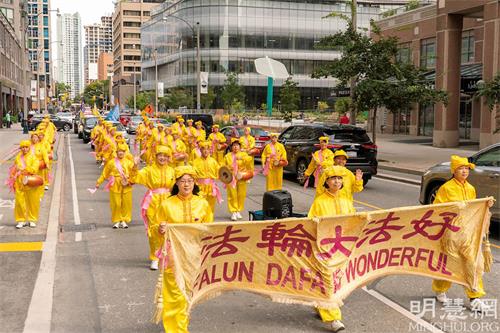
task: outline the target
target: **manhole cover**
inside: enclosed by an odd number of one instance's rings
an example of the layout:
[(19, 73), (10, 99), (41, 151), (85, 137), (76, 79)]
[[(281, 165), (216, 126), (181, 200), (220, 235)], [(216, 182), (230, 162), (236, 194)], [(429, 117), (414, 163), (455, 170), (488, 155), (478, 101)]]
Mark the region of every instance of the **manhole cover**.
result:
[(60, 232), (76, 232), (91, 231), (95, 231), (96, 229), (96, 224), (94, 223), (89, 223), (91, 224), (71, 225), (60, 225)]

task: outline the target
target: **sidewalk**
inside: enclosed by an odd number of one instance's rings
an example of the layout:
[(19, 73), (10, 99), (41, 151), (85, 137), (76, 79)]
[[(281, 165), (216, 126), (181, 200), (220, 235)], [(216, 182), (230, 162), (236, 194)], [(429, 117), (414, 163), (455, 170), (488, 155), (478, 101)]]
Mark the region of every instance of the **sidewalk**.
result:
[(465, 140), (461, 142), (461, 146), (454, 148), (437, 148), (432, 146), (432, 138), (428, 137), (403, 135), (377, 134), (377, 140), (379, 169), (421, 175), (430, 167), (437, 164), (448, 161), (451, 155), (454, 154), (467, 157), (472, 155), (479, 150), (479, 146), (471, 142)]
[(11, 126), (11, 128), (5, 128), (7, 127), (0, 128), (0, 163), (6, 163), (6, 160), (10, 158), (13, 153), (14, 149), (19, 147), (19, 142), (24, 139), (29, 139), (28, 135), (23, 134), (23, 130), (19, 122)]

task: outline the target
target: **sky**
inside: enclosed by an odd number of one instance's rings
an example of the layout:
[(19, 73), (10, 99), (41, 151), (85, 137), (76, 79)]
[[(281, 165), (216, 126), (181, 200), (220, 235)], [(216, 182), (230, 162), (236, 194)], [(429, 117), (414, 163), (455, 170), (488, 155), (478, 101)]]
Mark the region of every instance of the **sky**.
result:
[[(68, 13), (72, 14), (79, 11), (82, 21), (82, 25), (88, 25), (100, 22), (100, 17), (106, 15), (111, 15), (113, 11), (114, 7), (112, 0), (51, 0), (51, 9), (55, 10), (55, 9), (59, 8), (61, 13)], [(53, 20), (56, 20), (56, 15), (52, 15)]]

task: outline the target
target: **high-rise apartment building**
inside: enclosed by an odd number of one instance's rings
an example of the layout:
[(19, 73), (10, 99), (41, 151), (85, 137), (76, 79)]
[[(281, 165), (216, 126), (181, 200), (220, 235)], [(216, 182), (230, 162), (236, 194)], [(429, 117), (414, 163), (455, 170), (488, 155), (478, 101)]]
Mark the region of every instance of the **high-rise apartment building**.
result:
[[(32, 108), (40, 110), (44, 109), (45, 105), (45, 99), (50, 95), (45, 92), (50, 90), (52, 83), (52, 76), (51, 61), (52, 57), (51, 32), (51, 17), (50, 0), (27, 0), (24, 4), (26, 12), (28, 18), (27, 35), (29, 51), (29, 57), (31, 64), (32, 78), (38, 81), (38, 88), (37, 96), (33, 97)], [(38, 97), (40, 97), (41, 102), (38, 106)]]
[(84, 73), (85, 85), (88, 85), (89, 83), (98, 79), (98, 59), (100, 54), (104, 52), (105, 53), (112, 52), (112, 16), (101, 16), (101, 22), (93, 25), (84, 26), (85, 32), (84, 62)]
[(19, 0), (0, 0), (0, 11), (16, 32), (17, 38), (20, 40), (22, 37), (22, 31), (23, 29), (21, 25), (22, 23), (22, 19), (23, 1)]
[(58, 47), (58, 63), (57, 67), (59, 72), (58, 77), (59, 81), (66, 83), (71, 87), (70, 95), (72, 99), (83, 91), (83, 59), (82, 55), (81, 28), (81, 19), (78, 12), (74, 14), (63, 14), (58, 17), (57, 26), (57, 40), (63, 44)]
[(133, 95), (134, 85), (138, 91), (140, 86), (134, 84), (134, 80), (140, 83), (141, 67), (141, 26), (144, 22), (149, 21), (151, 10), (155, 7), (164, 2), (164, 0), (124, 0), (116, 2), (115, 9), (113, 15), (113, 64), (114, 68), (113, 85), (113, 93), (114, 97), (119, 99), (119, 103), (123, 106), (128, 98)]

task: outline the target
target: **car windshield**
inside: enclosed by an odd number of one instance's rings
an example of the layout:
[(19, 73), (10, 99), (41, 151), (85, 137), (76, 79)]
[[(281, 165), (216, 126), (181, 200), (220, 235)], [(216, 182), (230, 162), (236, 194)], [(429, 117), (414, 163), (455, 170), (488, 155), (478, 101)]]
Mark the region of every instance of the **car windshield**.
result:
[(93, 117), (95, 118), (86, 118), (85, 122), (86, 126), (90, 127), (95, 126), (97, 122), (97, 118)]
[[(264, 136), (268, 136), (268, 132), (265, 131), (259, 128), (251, 128), (251, 136), (256, 137)], [(238, 136), (243, 136), (244, 134), (244, 127), (238, 127), (237, 130), (238, 132)]]
[(115, 123), (113, 123), (113, 125), (117, 130), (118, 131), (125, 131), (125, 129), (123, 125), (121, 123), (117, 122)]
[(139, 123), (141, 121), (142, 117), (140, 116), (133, 116), (132, 118), (131, 116), (131, 121), (135, 123)]
[(365, 130), (344, 130), (324, 129), (323, 134), (332, 138), (333, 138), (332, 143), (337, 142), (342, 142), (363, 143), (367, 143), (371, 141)]

